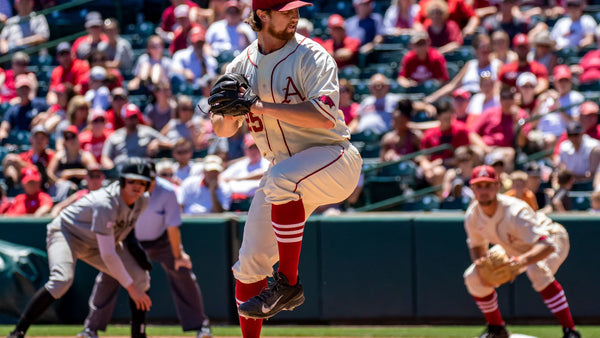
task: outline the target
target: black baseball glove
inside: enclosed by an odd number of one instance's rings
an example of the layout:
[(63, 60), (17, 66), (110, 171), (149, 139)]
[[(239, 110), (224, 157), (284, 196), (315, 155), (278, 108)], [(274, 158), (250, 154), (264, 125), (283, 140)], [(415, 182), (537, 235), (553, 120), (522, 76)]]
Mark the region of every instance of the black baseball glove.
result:
[[(241, 74), (233, 73), (226, 73), (220, 77), (212, 88), (208, 102), (211, 107), (211, 113), (233, 116), (243, 115), (250, 112), (250, 107), (259, 99), (250, 86), (247, 79)], [(239, 90), (242, 88), (246, 89), (243, 93)]]

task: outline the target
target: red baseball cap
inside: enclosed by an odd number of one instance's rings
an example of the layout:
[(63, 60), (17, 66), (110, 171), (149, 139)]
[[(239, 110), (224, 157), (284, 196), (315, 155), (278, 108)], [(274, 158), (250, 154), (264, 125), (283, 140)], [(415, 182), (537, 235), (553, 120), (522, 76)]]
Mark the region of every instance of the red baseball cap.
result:
[(286, 11), (306, 6), (312, 6), (312, 4), (308, 2), (296, 0), (291, 1), (289, 0), (252, 0), (252, 10), (256, 10), (260, 9), (265, 10)]
[(514, 47), (518, 46), (529, 45), (528, 38), (526, 34), (520, 33), (514, 37), (512, 42)]
[(330, 28), (339, 27), (343, 28), (345, 20), (344, 19), (341, 15), (337, 14), (333, 14), (329, 17), (328, 22), (328, 27)]
[(581, 104), (580, 109), (580, 115), (591, 115), (598, 114), (599, 112), (599, 107), (595, 102), (591, 101), (588, 101)]
[(206, 32), (203, 27), (196, 25), (188, 32), (189, 38), (191, 43), (195, 43), (199, 41), (205, 41), (205, 38)]
[(35, 181), (40, 182), (41, 180), (41, 176), (39, 172), (36, 167), (32, 166), (26, 166), (28, 167), (24, 167), (21, 171), (21, 180), (22, 184), (26, 184), (30, 181)]
[(458, 98), (459, 97), (467, 100), (471, 98), (471, 93), (463, 88), (459, 88), (455, 90), (454, 90), (452, 94), (453, 99), (454, 98)]
[(498, 182), (497, 175), (494, 168), (490, 166), (486, 165), (481, 165), (483, 166), (478, 166), (473, 169), (471, 180), (470, 179), (469, 184), (474, 184), (480, 182)]
[(32, 87), (32, 83), (28, 75), (26, 74), (19, 74), (21, 75), (17, 75), (15, 79), (15, 88), (19, 88), (25, 86), (29, 87), (30, 88)]
[(128, 103), (124, 108), (124, 118), (126, 118), (126, 119), (134, 116), (138, 117), (139, 120), (141, 112), (140, 109), (134, 104), (132, 103)]
[(553, 76), (555, 80), (559, 80), (565, 78), (571, 79), (572, 78), (572, 74), (568, 66), (566, 65), (558, 65), (554, 68), (553, 72)]
[(72, 133), (77, 136), (78, 136), (79, 132), (77, 126), (73, 125), (69, 125), (63, 132), (63, 135), (67, 133)]

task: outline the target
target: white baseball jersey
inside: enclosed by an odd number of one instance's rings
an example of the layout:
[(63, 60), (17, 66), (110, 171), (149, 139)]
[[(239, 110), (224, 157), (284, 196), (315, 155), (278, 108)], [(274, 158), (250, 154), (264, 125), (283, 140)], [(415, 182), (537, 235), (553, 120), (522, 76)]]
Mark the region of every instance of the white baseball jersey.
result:
[(480, 247), (488, 248), (489, 243), (502, 245), (508, 255), (516, 256), (527, 252), (544, 235), (551, 243), (555, 237), (550, 235), (565, 231), (559, 224), (555, 223), (543, 213), (537, 213), (526, 203), (519, 199), (501, 194), (497, 195), (498, 206), (494, 215), (490, 217), (484, 214), (477, 200), (467, 209), (465, 219), (465, 230), (467, 234), (467, 243), (469, 248)]
[(297, 33), (294, 38), (277, 51), (265, 55), (259, 52), (257, 39), (231, 62), (227, 69), (227, 73), (239, 73), (245, 75), (257, 95), (263, 102), (293, 104), (310, 101), (313, 106), (336, 125), (331, 129), (317, 128), (301, 128), (268, 116), (249, 113), (246, 117), (246, 122), (264, 158), (275, 164), (297, 153), (314, 146), (338, 144), (350, 138), (350, 133), (344, 121), (343, 114), (338, 110), (339, 90), (337, 75), (337, 66), (334, 59), (316, 42)]

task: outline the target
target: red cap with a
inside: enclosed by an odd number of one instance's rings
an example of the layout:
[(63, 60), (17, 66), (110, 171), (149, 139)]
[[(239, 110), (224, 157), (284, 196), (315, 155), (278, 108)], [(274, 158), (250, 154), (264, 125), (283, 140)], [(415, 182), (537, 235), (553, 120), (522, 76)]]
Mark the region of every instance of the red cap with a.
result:
[(333, 14), (329, 17), (328, 22), (328, 27), (330, 28), (339, 27), (343, 28), (344, 26), (344, 19), (341, 15), (337, 14)]
[(514, 47), (519, 46), (529, 45), (528, 38), (526, 34), (520, 33), (513, 38), (513, 45)]
[(306, 6), (312, 6), (312, 4), (308, 2), (296, 0), (291, 1), (289, 0), (252, 0), (252, 10), (256, 10), (260, 9), (265, 10), (286, 11)]
[(191, 43), (195, 43), (201, 41), (205, 41), (206, 32), (202, 26), (196, 25), (188, 32), (189, 38)]
[(559, 80), (565, 78), (570, 79), (572, 78), (572, 74), (568, 66), (566, 65), (558, 65), (554, 68), (553, 72), (553, 76), (555, 80)]
[(452, 94), (453, 99), (454, 98), (457, 98), (470, 99), (471, 95), (471, 93), (465, 89), (463, 88), (459, 88), (455, 90), (454, 90)]
[(63, 134), (69, 133), (73, 133), (74, 135), (78, 136), (79, 132), (77, 126), (73, 125), (69, 125), (63, 132)]
[(128, 103), (124, 108), (124, 118), (129, 118), (135, 116), (137, 116), (139, 119), (140, 117), (141, 112), (140, 109), (134, 104), (132, 103)]
[(481, 165), (483, 166), (478, 166), (473, 169), (471, 179), (469, 183), (474, 184), (480, 182), (497, 182), (497, 175), (494, 168), (490, 166), (486, 165)]
[(41, 180), (41, 176), (39, 172), (36, 167), (32, 166), (26, 166), (28, 167), (24, 167), (21, 171), (21, 180), (22, 184), (26, 184), (30, 181), (36, 181), (40, 182)]

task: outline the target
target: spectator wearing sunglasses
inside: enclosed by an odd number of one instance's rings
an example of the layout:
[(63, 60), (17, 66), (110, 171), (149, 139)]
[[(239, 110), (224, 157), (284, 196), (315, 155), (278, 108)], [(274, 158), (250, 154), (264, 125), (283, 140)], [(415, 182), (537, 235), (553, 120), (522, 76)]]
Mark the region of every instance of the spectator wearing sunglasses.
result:
[(30, 98), (33, 99), (37, 91), (38, 84), (37, 79), (35, 74), (26, 70), (30, 62), (30, 57), (26, 54), (22, 52), (15, 52), (11, 59), (11, 68), (3, 72), (0, 76), (1, 81), (0, 90), (0, 102), (9, 102), (12, 104), (16, 103), (17, 93), (16, 94), (15, 81), (17, 76), (24, 74), (30, 78), (33, 89), (30, 94)]
[(85, 177), (87, 173), (86, 168), (97, 164), (93, 155), (89, 152), (81, 149), (78, 138), (79, 132), (76, 126), (70, 125), (63, 131), (64, 149), (57, 152), (48, 165), (47, 172), (51, 186), (54, 185), (53, 194), (57, 199), (61, 200), (67, 197), (69, 188), (74, 187), (75, 189)]
[(191, 161), (193, 154), (193, 150), (192, 145), (190, 141), (184, 138), (179, 138), (176, 142), (172, 151), (172, 156), (175, 160), (173, 168), (175, 172), (175, 177), (179, 184), (187, 178), (191, 176), (197, 176), (202, 175), (202, 164)]

